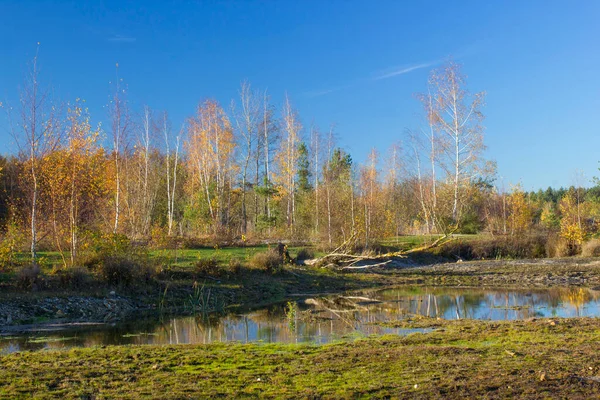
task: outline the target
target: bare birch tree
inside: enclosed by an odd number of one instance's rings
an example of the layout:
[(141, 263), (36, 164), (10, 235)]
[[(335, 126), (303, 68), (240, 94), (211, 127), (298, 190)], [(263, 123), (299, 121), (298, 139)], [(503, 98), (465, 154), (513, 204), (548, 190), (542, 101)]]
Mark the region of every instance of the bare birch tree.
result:
[(167, 232), (168, 236), (172, 236), (172, 229), (174, 220), (175, 198), (177, 183), (177, 170), (179, 159), (179, 149), (181, 132), (183, 132), (183, 127), (180, 132), (176, 137), (175, 152), (173, 164), (171, 168), (170, 133), (170, 129), (167, 112), (164, 112), (162, 128), (165, 140), (166, 152), (165, 160), (167, 189)]
[(152, 122), (152, 117), (150, 108), (146, 105), (144, 107), (143, 120), (142, 118), (143, 126), (141, 140), (143, 159), (143, 169), (142, 192), (142, 202), (141, 231), (144, 235), (148, 233), (150, 225), (152, 213), (153, 203), (150, 197), (149, 181), (150, 167), (151, 132), (153, 123)]
[(476, 174), (477, 162), (484, 148), (483, 141), (484, 128), (481, 124), (483, 117), (481, 109), (484, 103), (484, 93), (482, 92), (473, 95), (466, 89), (466, 77), (462, 74), (460, 65), (451, 61), (433, 72), (429, 80), (431, 95), (434, 101), (430, 109), (431, 118), (436, 126), (445, 137), (443, 146), (448, 162), (446, 170), (452, 181), (453, 190), (452, 218), (457, 225), (460, 218), (459, 202), (464, 184)]
[(315, 206), (314, 213), (314, 230), (317, 235), (319, 231), (319, 175), (319, 156), (321, 141), (320, 133), (318, 129), (312, 125), (311, 128), (311, 142), (312, 152), (314, 156), (313, 168), (314, 182), (314, 202)]
[(124, 147), (129, 128), (129, 112), (127, 104), (125, 100), (125, 90), (122, 86), (122, 80), (119, 76), (119, 66), (117, 62), (116, 67), (115, 91), (112, 97), (109, 107), (109, 111), (112, 123), (113, 156), (115, 172), (115, 189), (114, 200), (115, 214), (113, 232), (115, 235), (118, 231), (121, 208), (121, 153)]
[(20, 126), (19, 133), (12, 126), (12, 134), (22, 156), (26, 161), (31, 185), (30, 190), (31, 195), (30, 212), (30, 230), (31, 238), (30, 249), (32, 262), (37, 263), (38, 221), (40, 187), (39, 182), (40, 162), (43, 157), (54, 149), (60, 140), (55, 108), (49, 103), (48, 92), (40, 89), (38, 60), (39, 48), (39, 42), (20, 96)]
[(422, 143), (419, 138), (413, 132), (409, 130), (408, 133), (411, 145), (413, 157), (416, 169), (416, 176), (418, 188), (418, 196), (420, 207), (425, 223), (427, 235), (431, 233), (430, 228), (431, 227), (430, 220), (430, 212), (427, 203), (428, 203), (425, 192), (426, 191), (421, 164), (421, 149)]
[(258, 150), (259, 128), (261, 108), (258, 96), (252, 91), (251, 86), (248, 82), (243, 82), (239, 93), (241, 108), (240, 112), (233, 112), (240, 138), (242, 142), (243, 155), (242, 168), (242, 231), (245, 235), (247, 231), (248, 212), (247, 211), (247, 191), (248, 171), (250, 160)]

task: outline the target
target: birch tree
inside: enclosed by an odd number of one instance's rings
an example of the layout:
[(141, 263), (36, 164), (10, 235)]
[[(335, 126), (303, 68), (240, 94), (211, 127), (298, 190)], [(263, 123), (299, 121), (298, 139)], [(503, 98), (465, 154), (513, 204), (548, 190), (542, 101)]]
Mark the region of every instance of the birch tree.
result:
[(233, 154), (235, 146), (231, 125), (228, 117), (218, 103), (212, 100), (207, 100), (198, 107), (197, 115), (188, 122), (188, 150), (191, 160), (190, 168), (198, 180), (201, 189), (205, 196), (205, 203), (208, 209), (209, 216), (212, 221), (213, 233), (217, 234), (220, 228), (226, 228), (226, 207), (227, 203), (226, 190), (229, 186), (231, 173), (234, 171)]
[[(247, 209), (247, 186), (250, 160), (254, 156), (258, 165), (258, 152), (261, 109), (260, 98), (252, 91), (251, 86), (248, 82), (243, 82), (239, 93), (240, 101), (240, 111), (233, 113), (242, 144), (242, 218), (242, 231), (245, 235), (247, 231), (248, 214)], [(268, 155), (265, 162), (268, 166)], [(257, 179), (258, 177), (258, 167), (257, 168)], [(266, 122), (266, 117), (263, 121)]]
[(364, 209), (364, 228), (365, 248), (367, 248), (371, 239), (371, 231), (373, 219), (373, 215), (376, 211), (376, 199), (378, 192), (378, 176), (377, 165), (378, 155), (376, 150), (373, 148), (369, 154), (367, 164), (361, 168), (360, 181), (360, 187), (362, 191), (362, 198)]
[(151, 132), (153, 128), (152, 114), (150, 108), (146, 105), (143, 112), (142, 126), (143, 128), (140, 137), (141, 148), (143, 163), (142, 189), (141, 216), (141, 233), (144, 235), (148, 234), (151, 221), (153, 202), (151, 198), (149, 178), (150, 172), (151, 137)]
[[(266, 90), (263, 95), (262, 108), (262, 117), (260, 123), (260, 129), (258, 149), (256, 153), (256, 170), (254, 192), (255, 190), (255, 227), (260, 223), (268, 226), (270, 232), (275, 220), (271, 208), (271, 201), (277, 192), (273, 184), (273, 175), (271, 169), (271, 152), (277, 147), (279, 126), (275, 116), (275, 109), (269, 102), (269, 97)], [(259, 196), (264, 200), (262, 214), (260, 210)], [(262, 163), (263, 168), (262, 177), (262, 186), (260, 183), (260, 174), (259, 169)]]
[(279, 179), (279, 183), (282, 189), (281, 193), (286, 199), (286, 221), (288, 229), (292, 232), (294, 228), (296, 209), (296, 179), (298, 163), (298, 155), (299, 135), (302, 128), (296, 112), (291, 106), (288, 96), (286, 95), (283, 111), (283, 116), (284, 136), (281, 143), (281, 148), (278, 154)]
[(109, 112), (111, 120), (113, 152), (114, 172), (115, 177), (114, 204), (115, 210), (113, 230), (114, 234), (118, 233), (121, 208), (121, 155), (126, 144), (126, 139), (128, 134), (130, 118), (128, 106), (125, 97), (126, 90), (123, 86), (123, 81), (119, 76), (119, 66), (117, 62), (116, 67), (116, 78), (114, 84), (114, 90), (109, 106)]
[(411, 131), (408, 131), (409, 138), (411, 146), (413, 164), (416, 170), (417, 195), (420, 208), (425, 224), (425, 230), (426, 234), (431, 234), (431, 227), (430, 208), (428, 205), (428, 200), (426, 194), (427, 189), (421, 160), (422, 142), (418, 136)]
[(402, 150), (401, 143), (397, 142), (390, 146), (389, 153), (386, 161), (387, 169), (385, 180), (385, 205), (384, 209), (386, 214), (386, 232), (394, 236), (400, 235), (401, 224), (403, 215), (406, 213), (405, 205), (401, 200), (400, 194), (402, 169), (403, 169)]
[(70, 170), (66, 180), (69, 187), (69, 198), (68, 198), (71, 264), (74, 265), (78, 254), (80, 225), (82, 212), (86, 206), (91, 207), (104, 193), (102, 182), (102, 169), (104, 165), (104, 153), (98, 146), (98, 141), (100, 134), (99, 128), (94, 130), (90, 126), (88, 111), (77, 104), (70, 109), (67, 138), (68, 164)]
[(320, 161), (320, 157), (319, 157), (322, 145), (321, 144), (321, 138), (319, 130), (313, 125), (311, 128), (311, 148), (313, 156), (313, 175), (314, 181), (313, 185), (314, 189), (314, 230), (317, 235), (319, 231), (319, 189)]
[(39, 175), (40, 161), (58, 145), (60, 138), (55, 108), (49, 103), (48, 92), (40, 89), (39, 80), (39, 69), (38, 64), (39, 42), (25, 81), (24, 86), (20, 94), (20, 125), (19, 129), (12, 128), (12, 134), (27, 167), (28, 174), (30, 201), (30, 230), (31, 238), (30, 247), (31, 259), (34, 264), (37, 262), (38, 220), (40, 189)]
[(170, 127), (168, 119), (168, 115), (165, 111), (163, 114), (162, 128), (165, 141), (166, 154), (165, 157), (166, 187), (167, 197), (167, 232), (168, 236), (172, 236), (172, 231), (174, 219), (175, 199), (177, 183), (177, 171), (179, 159), (179, 152), (180, 138), (183, 127), (182, 129), (175, 139), (175, 151), (173, 163), (171, 167), (170, 132)]
[(429, 79), (430, 91), (433, 102), (427, 109), (428, 117), (444, 137), (443, 148), (448, 162), (444, 164), (448, 175), (452, 182), (453, 193), (452, 200), (451, 215), (455, 224), (459, 224), (461, 194), (465, 183), (477, 174), (477, 163), (484, 148), (483, 141), (484, 128), (481, 123), (484, 118), (481, 109), (484, 103), (484, 93), (480, 92), (472, 95), (466, 87), (466, 77), (462, 74), (460, 65), (451, 61), (438, 69), (433, 71)]
[(439, 232), (445, 229), (438, 223), (437, 212), (438, 202), (436, 165), (439, 161), (440, 152), (442, 151), (443, 138), (440, 138), (440, 132), (439, 127), (436, 123), (438, 116), (435, 106), (435, 102), (430, 87), (427, 93), (419, 95), (424, 111), (427, 128), (421, 128), (421, 132), (426, 141), (425, 147), (428, 153), (430, 173), (430, 200), (428, 205), (431, 222), (431, 227), (427, 228), (428, 233), (436, 227)]

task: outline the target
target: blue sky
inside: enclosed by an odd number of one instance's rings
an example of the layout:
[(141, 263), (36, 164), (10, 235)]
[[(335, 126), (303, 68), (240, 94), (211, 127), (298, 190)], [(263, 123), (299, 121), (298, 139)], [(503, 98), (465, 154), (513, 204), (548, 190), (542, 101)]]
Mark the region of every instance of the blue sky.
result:
[[(117, 61), (129, 91), (129, 99), (139, 110), (143, 104), (169, 112), (174, 126), (179, 126), (201, 99), (214, 98), (227, 107), (245, 78), (256, 88), (268, 89), (275, 103), (280, 103), (286, 90), (307, 128), (313, 121), (324, 130), (335, 123), (339, 141), (360, 163), (374, 145), (383, 155), (390, 144), (403, 138), (404, 129), (418, 127), (420, 107), (413, 93), (425, 91), (428, 71), (450, 55), (463, 64), (471, 91), (486, 91), (486, 157), (498, 161), (498, 174), (506, 184), (521, 182), (526, 189), (573, 185), (575, 172), (580, 169), (588, 179), (597, 174), (600, 140), (600, 54), (598, 50), (600, 2), (528, 1), (341, 1), (155, 1), (0, 1), (0, 100), (15, 105), (28, 61), (32, 58), (39, 40), (42, 84), (53, 87), (55, 96), (63, 101), (85, 98), (95, 123), (106, 120), (106, 108)], [(6, 154), (14, 149), (3, 114), (0, 118), (0, 153)]]

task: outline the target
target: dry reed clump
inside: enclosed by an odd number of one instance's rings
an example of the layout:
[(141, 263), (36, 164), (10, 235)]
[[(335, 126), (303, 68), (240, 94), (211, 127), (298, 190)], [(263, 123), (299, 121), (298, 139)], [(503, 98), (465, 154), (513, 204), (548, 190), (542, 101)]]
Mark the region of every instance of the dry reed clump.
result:
[(573, 256), (579, 254), (581, 251), (581, 246), (571, 242), (557, 235), (553, 235), (548, 238), (546, 245), (546, 256), (550, 258), (557, 258)]
[(600, 239), (591, 239), (591, 240), (587, 242), (582, 245), (582, 256), (587, 257), (596, 257), (600, 256)]
[(250, 260), (250, 265), (255, 268), (271, 273), (276, 273), (280, 272), (283, 268), (283, 258), (276, 249), (270, 249), (264, 252), (256, 253)]

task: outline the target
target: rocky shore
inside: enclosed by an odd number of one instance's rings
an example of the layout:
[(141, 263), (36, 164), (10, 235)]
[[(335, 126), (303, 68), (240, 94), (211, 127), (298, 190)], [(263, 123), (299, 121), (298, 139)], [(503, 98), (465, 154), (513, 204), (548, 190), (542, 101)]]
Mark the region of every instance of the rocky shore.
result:
[(116, 322), (148, 306), (112, 292), (105, 297), (72, 296), (58, 297), (60, 296), (35, 298), (27, 297), (14, 297), (0, 301), (0, 330), (5, 326), (48, 322), (49, 321), (74, 321), (97, 322)]

